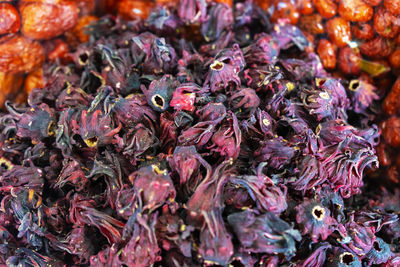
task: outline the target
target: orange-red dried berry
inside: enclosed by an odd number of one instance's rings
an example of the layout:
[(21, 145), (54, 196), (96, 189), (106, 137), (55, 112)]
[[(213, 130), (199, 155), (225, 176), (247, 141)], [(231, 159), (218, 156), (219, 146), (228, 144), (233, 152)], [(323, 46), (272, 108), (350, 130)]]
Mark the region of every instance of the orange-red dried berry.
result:
[(26, 77), (24, 85), (24, 92), (27, 94), (29, 94), (33, 89), (38, 88), (43, 88), (45, 83), (44, 82), (43, 70), (42, 68), (38, 68), (38, 69), (32, 72)]
[(370, 23), (357, 23), (353, 25), (352, 26), (352, 34), (354, 38), (364, 40), (368, 40), (374, 37), (374, 30)]
[[(215, 0), (215, 2), (223, 3), (226, 4), (231, 7), (233, 4), (233, 0)], [(163, 0), (161, 1), (166, 2), (173, 2), (170, 0), (171, 1)]]
[(4, 102), (10, 94), (16, 93), (16, 92), (20, 90), (21, 87), (24, 80), (24, 75), (22, 74), (15, 74), (0, 72), (0, 107), (3, 106)]
[(12, 4), (8, 3), (0, 3), (0, 35), (10, 33), (14, 33), (18, 32), (21, 24), (20, 16), (18, 11)]
[(317, 48), (317, 52), (320, 58), (323, 65), (326, 69), (334, 69), (336, 66), (336, 47), (329, 41), (325, 39), (321, 39), (318, 44)]
[(382, 167), (386, 167), (391, 165), (391, 158), (387, 150), (387, 145), (381, 142), (381, 144), (380, 142), (376, 148), (377, 155), (379, 160), (379, 165)]
[(306, 53), (314, 53), (315, 47), (314, 48), (315, 35), (312, 34), (307, 32), (303, 32), (304, 36), (305, 36), (309, 43), (307, 44), (309, 45), (304, 48), (304, 49)]
[(393, 14), (396, 15), (400, 15), (400, 1), (398, 0), (384, 0), (384, 7), (388, 10)]
[(354, 22), (366, 22), (370, 20), (372, 18), (373, 14), (373, 8), (361, 0), (341, 0), (339, 6), (338, 13), (339, 11), (340, 16), (347, 20)]
[(86, 42), (89, 40), (89, 36), (86, 32), (87, 30), (87, 26), (98, 19), (98, 17), (90, 15), (88, 15), (80, 18), (75, 26), (72, 30), (74, 34), (79, 40), (81, 43)]
[(297, 24), (298, 21), (300, 17), (300, 14), (292, 0), (274, 0), (270, 3), (273, 8), (269, 9), (272, 10), (271, 19), (272, 22), (277, 22), (278, 19), (288, 19), (291, 24)]
[(332, 0), (313, 0), (314, 5), (319, 14), (323, 16), (325, 18), (331, 18), (336, 15), (337, 9), (337, 4)]
[(141, 18), (143, 19), (147, 18), (150, 13), (151, 9), (154, 7), (154, 3), (150, 1), (142, 0), (119, 0), (117, 6), (117, 11), (124, 19), (128, 20), (132, 20), (137, 18)]
[(338, 59), (337, 63), (339, 68), (344, 74), (351, 75), (355, 75), (359, 73), (360, 72), (361, 62), (361, 57), (360, 53), (356, 50), (347, 46), (342, 48), (339, 51)]
[(314, 14), (310, 15), (305, 15), (300, 18), (298, 25), (303, 31), (308, 32), (315, 35), (324, 33), (324, 28), (322, 20), (322, 16), (318, 14)]
[(47, 58), (51, 61), (53, 61), (57, 59), (57, 58), (62, 59), (66, 58), (68, 53), (69, 53), (69, 48), (66, 42), (61, 39), (55, 39), (48, 42), (52, 42), (46, 46), (45, 44)]
[(389, 57), (389, 61), (390, 65), (394, 68), (400, 68), (400, 48), (397, 48), (396, 50), (391, 53)]
[(50, 39), (61, 34), (75, 26), (78, 18), (78, 9), (76, 3), (72, 1), (63, 1), (57, 4), (52, 4), (31, 2), (25, 3), (20, 6), (20, 10), (22, 19), (22, 33), (26, 36), (35, 39)]
[(10, 72), (14, 73), (23, 72), (28, 72), (32, 70), (43, 62), (45, 57), (44, 54), (44, 50), (42, 46), (39, 42), (32, 40), (23, 36), (18, 35), (7, 39), (0, 43), (0, 72)]
[(397, 36), (400, 31), (400, 18), (392, 14), (392, 13), (385, 9), (381, 7), (375, 12), (374, 19), (374, 28), (377, 33), (383, 37), (390, 38)]
[(398, 117), (392, 117), (381, 123), (382, 135), (383, 136), (385, 141), (390, 145), (395, 147), (399, 147), (400, 145), (400, 118)]
[(377, 6), (383, 1), (381, 0), (363, 0), (364, 2), (370, 6)]
[(333, 43), (339, 47), (342, 47), (347, 45), (350, 40), (351, 42), (351, 30), (349, 21), (346, 20), (340, 17), (336, 17), (327, 21), (326, 26), (326, 30), (329, 38)]
[(386, 97), (383, 102), (383, 106), (382, 106), (385, 113), (389, 115), (394, 115), (398, 113), (400, 108), (400, 100), (399, 102), (400, 96), (400, 76), (393, 85), (390, 92), (389, 93)]
[(374, 39), (368, 40), (360, 44), (360, 50), (362, 54), (372, 58), (385, 58), (389, 56), (392, 52), (394, 48), (394, 42), (391, 40), (385, 38), (379, 37), (375, 37)]
[(304, 15), (308, 15), (312, 14), (314, 10), (312, 0), (301, 0), (303, 1), (299, 1), (298, 5), (298, 9), (301, 14)]

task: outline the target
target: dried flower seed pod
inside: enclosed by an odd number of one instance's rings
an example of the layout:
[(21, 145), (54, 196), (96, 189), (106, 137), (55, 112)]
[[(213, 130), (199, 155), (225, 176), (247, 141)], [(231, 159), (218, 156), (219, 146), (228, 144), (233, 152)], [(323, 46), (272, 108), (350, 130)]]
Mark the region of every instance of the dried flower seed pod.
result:
[(329, 38), (333, 43), (339, 47), (343, 47), (347, 45), (351, 40), (351, 30), (349, 21), (346, 20), (340, 17), (336, 17), (327, 21), (326, 26), (327, 33)]
[(18, 10), (12, 4), (8, 3), (0, 3), (0, 35), (10, 33), (15, 33), (19, 31), (21, 23), (20, 16)]
[(75, 26), (78, 18), (78, 9), (75, 1), (64, 1), (56, 4), (39, 3), (31, 2), (20, 4), (20, 11), (22, 19), (22, 33), (26, 36), (33, 39), (50, 39), (61, 34)]
[(314, 5), (319, 14), (328, 19), (334, 17), (337, 11), (337, 5), (334, 0), (313, 0)]
[(17, 35), (5, 40), (5, 41), (0, 42), (0, 72), (12, 72), (10, 73), (28, 72), (34, 69), (44, 61), (44, 50), (42, 46), (39, 42), (32, 40), (22, 36)]
[(336, 66), (336, 48), (332, 43), (325, 39), (321, 39), (318, 44), (317, 51), (322, 63), (326, 69), (334, 69)]

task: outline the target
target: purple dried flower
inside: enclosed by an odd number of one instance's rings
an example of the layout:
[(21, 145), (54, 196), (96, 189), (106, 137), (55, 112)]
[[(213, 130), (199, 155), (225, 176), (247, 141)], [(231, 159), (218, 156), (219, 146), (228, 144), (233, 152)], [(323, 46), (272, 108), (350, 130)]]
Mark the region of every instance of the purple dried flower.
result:
[(358, 256), (349, 251), (346, 250), (342, 248), (335, 247), (334, 250), (333, 254), (328, 258), (327, 262), (327, 266), (332, 267), (361, 267), (361, 261)]
[(261, 147), (254, 152), (255, 157), (257, 162), (268, 162), (268, 166), (275, 169), (280, 169), (291, 161), (295, 154), (296, 149), (290, 146), (287, 141), (282, 138), (283, 137), (279, 137), (274, 139), (267, 139), (261, 143)]
[(373, 264), (381, 264), (387, 262), (392, 255), (393, 253), (391, 252), (389, 244), (388, 244), (381, 239), (381, 238), (377, 237), (372, 246), (371, 250), (367, 253), (366, 257), (369, 262), (368, 261), (368, 266), (372, 265)]
[(189, 24), (194, 24), (197, 22), (202, 22), (206, 20), (207, 12), (207, 4), (205, 0), (181, 0), (180, 3), (178, 10), (178, 15), (182, 22)]
[(336, 221), (330, 216), (331, 214), (330, 210), (324, 206), (319, 202), (315, 200), (305, 199), (302, 204), (298, 205), (295, 209), (296, 211), (296, 220), (298, 224), (300, 224), (303, 234), (309, 234), (314, 242), (318, 242), (319, 239), (326, 240), (329, 235), (334, 231), (336, 225)]
[(303, 261), (299, 266), (304, 267), (320, 267), (324, 266), (324, 262), (325, 264), (327, 250), (331, 249), (331, 245), (330, 244), (325, 242), (315, 248), (315, 250), (310, 254), (308, 258)]
[(290, 259), (296, 251), (295, 241), (299, 241), (301, 237), (300, 233), (294, 229), (286, 222), (282, 220), (273, 213), (268, 212), (260, 215), (251, 210), (246, 210), (241, 212), (232, 214), (228, 216), (228, 221), (232, 228), (235, 234), (239, 240), (245, 251), (256, 253), (281, 254), (285, 255), (286, 259)]
[(281, 49), (286, 49), (293, 44), (297, 46), (300, 50), (304, 50), (304, 47), (307, 47), (309, 43), (308, 41), (303, 34), (301, 30), (297, 27), (289, 24), (282, 20), (281, 19), (278, 23), (273, 26), (273, 30), (271, 34), (274, 39), (278, 42), (278, 48)]
[(206, 18), (203, 22), (201, 28), (201, 32), (206, 42), (214, 41), (216, 39), (220, 36), (222, 32), (228, 30), (231, 26), (233, 22), (233, 18), (232, 9), (228, 5), (220, 3), (212, 3), (210, 9)]
[(209, 85), (212, 92), (220, 91), (228, 87), (231, 82), (237, 86), (241, 86), (241, 81), (239, 76), (239, 72), (243, 70), (245, 63), (244, 57), (242, 52), (238, 44), (234, 44), (232, 49), (228, 49), (220, 51), (214, 59), (209, 66), (209, 71), (205, 81), (203, 85)]
[(380, 98), (379, 97), (376, 92), (377, 88), (373, 85), (361, 79), (351, 80), (348, 87), (350, 92), (350, 97), (354, 111), (358, 113), (364, 113), (367, 108), (371, 105), (374, 100), (378, 100)]
[(152, 81), (148, 89), (143, 86), (141, 88), (147, 100), (148, 104), (155, 110), (161, 112), (165, 112), (168, 107), (173, 95), (174, 90), (178, 87), (179, 84), (172, 75), (164, 75), (160, 80), (156, 80)]
[(145, 97), (137, 95), (130, 95), (124, 98), (119, 98), (113, 103), (111, 111), (115, 114), (115, 116), (120, 123), (124, 125), (128, 125), (128, 126), (142, 122), (147, 120), (154, 121), (156, 120), (156, 115), (154, 111), (149, 107), (144, 105), (147, 103)]
[(241, 88), (241, 89), (234, 93), (232, 95), (229, 100), (229, 104), (237, 114), (238, 118), (243, 118), (251, 116), (255, 112), (258, 107), (260, 103), (260, 100), (256, 93), (254, 89), (248, 88)]
[(359, 256), (363, 256), (371, 250), (376, 239), (375, 235), (375, 231), (374, 227), (369, 226), (364, 226), (354, 221), (354, 214), (352, 214), (348, 222), (344, 225), (348, 234), (352, 241), (346, 244), (355, 254)]
[(275, 38), (270, 35), (262, 33), (255, 36), (255, 42), (243, 49), (244, 54), (244, 58), (247, 64), (250, 65), (255, 64), (259, 65), (266, 64), (273, 65), (278, 61), (279, 50), (278, 43)]

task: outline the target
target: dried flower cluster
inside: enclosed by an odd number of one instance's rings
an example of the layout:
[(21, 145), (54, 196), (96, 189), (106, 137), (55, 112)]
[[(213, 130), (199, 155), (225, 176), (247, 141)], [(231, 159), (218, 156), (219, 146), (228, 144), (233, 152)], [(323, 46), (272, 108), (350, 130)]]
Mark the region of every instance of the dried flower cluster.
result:
[(303, 50), (309, 43), (297, 27), (280, 22), (271, 26), (267, 15), (250, 1), (236, 4), (235, 14), (226, 4), (192, 0), (182, 0), (177, 8), (157, 7), (146, 20), (125, 21), (114, 17), (104, 17), (90, 29), (90, 41), (80, 46), (72, 56), (73, 65), (50, 64), (43, 70), (47, 81), (43, 89), (31, 91), (27, 106), (6, 105), (8, 112), (0, 117), (0, 263), (12, 266), (78, 266), (201, 266), (205, 265), (280, 266), (291, 263), (297, 266), (356, 266), (377, 264), (396, 265), (400, 260), (398, 254), (400, 192), (360, 195), (365, 171), (378, 165), (374, 148), (379, 140), (379, 130), (372, 122), (374, 114), (370, 107), (377, 98), (375, 87), (365, 81), (348, 82), (330, 77), (315, 54)]

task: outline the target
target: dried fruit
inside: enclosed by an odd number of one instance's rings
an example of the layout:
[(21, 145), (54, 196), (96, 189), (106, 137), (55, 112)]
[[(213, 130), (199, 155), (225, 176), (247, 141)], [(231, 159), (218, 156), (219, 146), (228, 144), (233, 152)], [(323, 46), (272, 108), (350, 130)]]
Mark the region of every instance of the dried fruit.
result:
[(284, 18), (289, 20), (291, 24), (297, 24), (298, 20), (299, 20), (300, 14), (297, 9), (294, 2), (291, 0), (272, 0), (272, 1), (269, 6), (274, 8), (268, 9), (272, 11), (271, 17), (271, 21), (276, 23), (278, 19), (280, 19)]
[(24, 92), (28, 95), (33, 89), (38, 88), (43, 88), (45, 84), (43, 73), (43, 68), (37, 68), (39, 69), (35, 70), (28, 74), (25, 80), (23, 88)]
[(41, 64), (44, 60), (44, 50), (40, 43), (36, 41), (30, 39), (23, 36), (16, 35), (0, 42), (0, 71), (3, 72), (19, 73), (20, 72), (28, 72), (32, 70)]
[(314, 5), (319, 14), (321, 15), (325, 18), (331, 18), (336, 15), (337, 9), (337, 4), (333, 1), (335, 0), (313, 0)]
[(50, 39), (61, 34), (75, 26), (78, 18), (78, 9), (76, 3), (77, 2), (65, 0), (56, 4), (51, 4), (36, 2), (29, 2), (21, 4), (19, 8), (22, 19), (22, 28), (21, 30), (24, 35), (30, 38), (37, 39)]
[(383, 103), (383, 110), (389, 115), (393, 115), (397, 114), (400, 110), (400, 100), (399, 102), (400, 94), (400, 79), (399, 77), (393, 85), (389, 93), (386, 97)]
[(339, 49), (338, 62), (338, 66), (341, 71), (345, 74), (350, 75), (355, 75), (359, 73), (361, 69), (361, 56), (358, 50), (351, 48), (347, 46)]
[(130, 20), (138, 18), (146, 19), (149, 15), (150, 14), (150, 10), (154, 7), (154, 3), (144, 0), (120, 0), (117, 4), (117, 10), (118, 14), (122, 16), (125, 19)]
[(394, 68), (400, 68), (400, 49), (397, 49), (395, 50), (390, 54), (389, 59), (390, 65)]
[(400, 15), (400, 1), (396, 0), (384, 0), (384, 2), (383, 4), (385, 8), (393, 14), (396, 15)]
[(367, 40), (374, 38), (375, 32), (371, 24), (367, 23), (357, 23), (353, 25), (352, 26), (352, 34), (356, 39)]
[(347, 45), (351, 40), (351, 30), (349, 21), (339, 17), (336, 17), (331, 19), (326, 22), (326, 30), (329, 38), (333, 43), (339, 47), (343, 47)]
[(317, 14), (314, 14), (306, 16), (301, 16), (300, 21), (299, 19), (298, 26), (304, 31), (315, 35), (324, 33), (324, 28), (321, 15)]
[(389, 56), (392, 52), (394, 48), (394, 44), (392, 40), (384, 38), (378, 36), (373, 39), (366, 41), (362, 43), (361, 44), (359, 48), (361, 53), (371, 58), (385, 58)]
[(325, 39), (321, 39), (318, 44), (317, 51), (322, 63), (326, 69), (334, 69), (336, 66), (336, 49), (334, 45), (332, 43)]
[(308, 15), (312, 14), (314, 10), (313, 5), (313, 4), (312, 0), (301, 0), (303, 1), (299, 1), (298, 5), (298, 9), (302, 15)]
[(374, 28), (377, 33), (381, 36), (387, 38), (392, 38), (396, 36), (397, 36), (400, 31), (400, 17), (394, 15), (389, 11), (384, 8), (381, 7), (376, 10), (374, 17)]
[(362, 0), (341, 0), (339, 6), (338, 11), (340, 16), (345, 19), (349, 21), (356, 22), (365, 22), (369, 21), (372, 17), (373, 15), (373, 11), (372, 7), (368, 5)]
[(87, 42), (89, 40), (89, 36), (87, 33), (88, 29), (89, 30), (88, 26), (93, 22), (98, 20), (98, 17), (90, 15), (87, 15), (79, 18), (77, 23), (73, 29), (72, 30), (73, 34), (78, 38), (81, 43)]
[(15, 33), (19, 31), (21, 23), (20, 16), (18, 11), (12, 4), (8, 3), (0, 3), (0, 35), (10, 33)]

